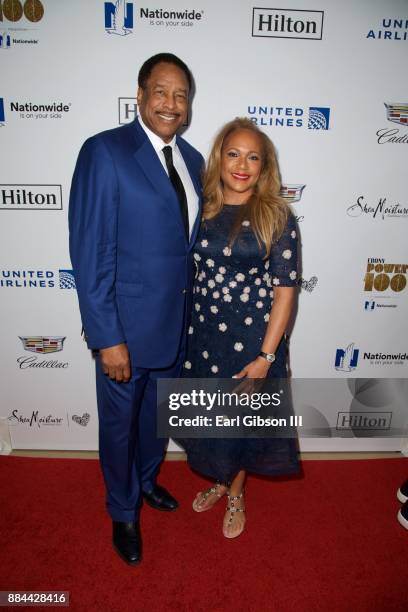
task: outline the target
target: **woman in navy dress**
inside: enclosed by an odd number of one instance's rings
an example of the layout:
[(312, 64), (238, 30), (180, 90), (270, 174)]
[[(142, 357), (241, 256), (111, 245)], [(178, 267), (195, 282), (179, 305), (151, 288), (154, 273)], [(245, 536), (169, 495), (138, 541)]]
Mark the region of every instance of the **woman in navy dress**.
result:
[[(292, 313), (297, 293), (297, 232), (294, 219), (287, 205), (279, 195), (281, 187), (277, 162), (273, 145), (269, 138), (247, 119), (236, 119), (225, 126), (217, 136), (210, 154), (204, 179), (205, 206), (203, 220), (194, 253), (197, 270), (193, 299), (193, 313), (189, 331), (184, 376), (195, 378), (259, 378), (287, 376), (287, 351), (285, 331)], [(244, 487), (247, 471), (270, 476), (298, 472), (297, 445), (295, 439), (264, 439), (188, 439), (178, 440), (185, 449), (191, 467), (216, 481), (208, 490), (199, 492), (193, 502), (193, 509), (198, 512), (209, 510), (224, 494), (229, 498), (223, 524), (224, 537), (235, 538), (243, 532), (245, 522)]]

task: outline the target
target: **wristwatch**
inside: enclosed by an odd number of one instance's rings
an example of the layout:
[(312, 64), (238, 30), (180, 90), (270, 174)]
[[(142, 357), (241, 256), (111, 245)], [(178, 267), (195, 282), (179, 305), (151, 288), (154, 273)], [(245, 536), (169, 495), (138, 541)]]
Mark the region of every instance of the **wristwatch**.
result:
[(268, 353), (261, 351), (259, 354), (259, 356), (263, 357), (265, 359), (270, 363), (272, 363), (275, 361), (275, 357), (276, 358), (274, 353)]

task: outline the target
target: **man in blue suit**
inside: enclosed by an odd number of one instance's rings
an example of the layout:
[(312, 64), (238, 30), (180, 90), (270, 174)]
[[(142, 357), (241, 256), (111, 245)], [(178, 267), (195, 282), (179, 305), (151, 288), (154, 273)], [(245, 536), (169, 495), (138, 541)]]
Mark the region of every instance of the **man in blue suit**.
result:
[(201, 213), (201, 191), (200, 176), (204, 158), (176, 133), (186, 122), (192, 78), (187, 65), (173, 54), (161, 53), (147, 60), (139, 71), (137, 96), (139, 117), (131, 124), (97, 134), (86, 141), (80, 152), (72, 182), (69, 213), (71, 258), (76, 281), (82, 319), (88, 346), (96, 352), (96, 376), (99, 425), (100, 460), (107, 491), (106, 504), (113, 523), (113, 544), (119, 555), (130, 565), (141, 561), (141, 541), (139, 525), (139, 510), (142, 498), (157, 510), (175, 510), (178, 505), (170, 493), (156, 483), (156, 477), (163, 457), (166, 440), (156, 438), (156, 380), (161, 377), (170, 378), (179, 376), (183, 359), (186, 328), (191, 301), (192, 269), (191, 251), (198, 229)]

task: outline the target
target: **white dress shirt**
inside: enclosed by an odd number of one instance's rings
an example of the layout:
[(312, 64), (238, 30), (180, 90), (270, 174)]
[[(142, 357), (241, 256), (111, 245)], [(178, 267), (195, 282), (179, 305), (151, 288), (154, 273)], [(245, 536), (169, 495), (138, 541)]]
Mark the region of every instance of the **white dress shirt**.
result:
[(198, 196), (196, 192), (186, 165), (177, 145), (175, 135), (169, 143), (165, 143), (161, 138), (149, 129), (144, 123), (140, 115), (138, 117), (140, 125), (145, 132), (157, 154), (167, 174), (168, 172), (164, 155), (162, 150), (164, 146), (172, 146), (173, 164), (179, 175), (182, 182), (186, 194), (188, 210), (189, 224), (189, 236), (191, 239), (192, 229), (199, 210), (198, 201)]

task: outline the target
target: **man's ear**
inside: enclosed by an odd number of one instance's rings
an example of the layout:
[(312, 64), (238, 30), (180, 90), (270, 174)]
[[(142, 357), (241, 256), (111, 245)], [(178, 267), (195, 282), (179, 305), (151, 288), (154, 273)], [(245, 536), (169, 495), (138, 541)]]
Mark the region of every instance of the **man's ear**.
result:
[(137, 91), (137, 104), (140, 105), (143, 95), (143, 90), (140, 86)]

